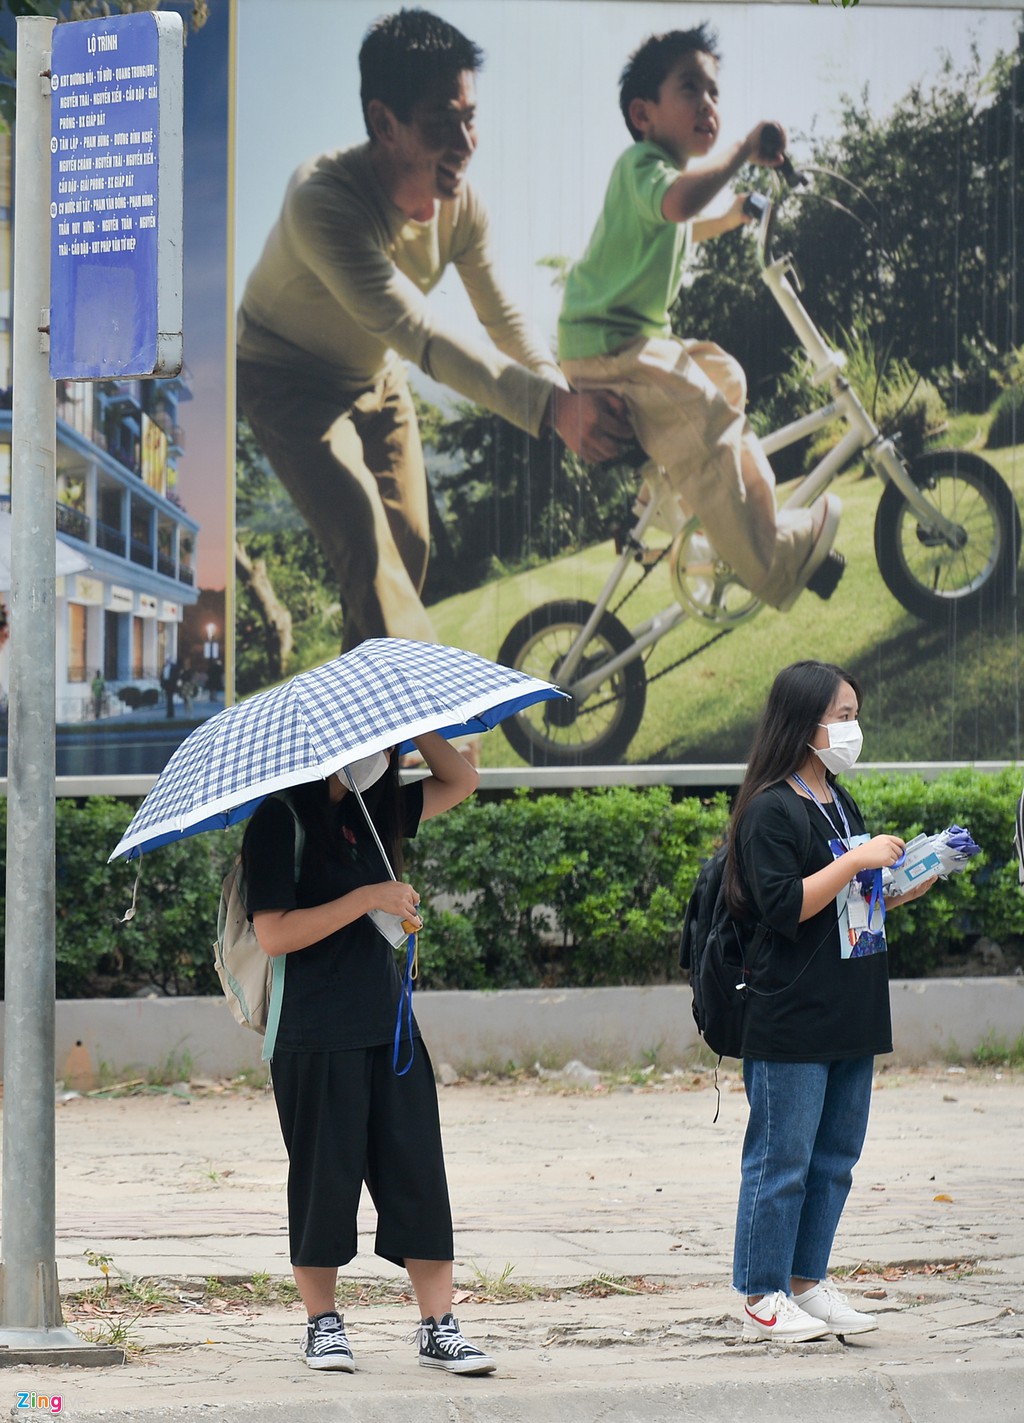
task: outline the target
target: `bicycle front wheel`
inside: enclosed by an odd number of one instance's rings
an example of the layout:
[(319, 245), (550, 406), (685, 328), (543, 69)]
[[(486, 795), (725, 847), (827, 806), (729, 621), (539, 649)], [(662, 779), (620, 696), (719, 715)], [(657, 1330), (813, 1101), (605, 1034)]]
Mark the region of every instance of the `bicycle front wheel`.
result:
[[(556, 700), (539, 703), (500, 723), (514, 751), (531, 766), (613, 764), (623, 757), (642, 720), (646, 699), (646, 674), (638, 656), (611, 673), (583, 702)], [(542, 605), (517, 622), (504, 640), (497, 661), (562, 686), (571, 694), (573, 687), (562, 683), (559, 670), (593, 612), (592, 603), (565, 600)], [(633, 647), (633, 636), (614, 616), (603, 614), (585, 648), (576, 673), (581, 677), (590, 675), (612, 657)]]
[(927, 453), (908, 463), (911, 476), (937, 510), (958, 526), (956, 538), (949, 539), (928, 526), (912, 508), (896, 484), (887, 484), (880, 499), (875, 522), (875, 550), (880, 571), (889, 590), (908, 611), (925, 621), (944, 619), (952, 608), (963, 614), (983, 607), (997, 611), (1000, 600), (1013, 593), (1021, 541), (1021, 519), (1012, 492), (992, 465), (976, 454), (950, 450)]

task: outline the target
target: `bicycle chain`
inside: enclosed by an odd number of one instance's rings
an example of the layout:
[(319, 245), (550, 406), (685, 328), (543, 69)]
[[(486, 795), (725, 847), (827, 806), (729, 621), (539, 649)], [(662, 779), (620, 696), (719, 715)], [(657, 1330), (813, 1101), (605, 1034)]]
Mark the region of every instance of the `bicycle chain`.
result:
[[(733, 628), (725, 628), (699, 646), (651, 676), (647, 677), (647, 686), (651, 685), (686, 663), (733, 631)], [(592, 705), (588, 701), (577, 714), (577, 719), (618, 701), (618, 697), (612, 696)], [(643, 660), (645, 668), (651, 654), (649, 652)]]

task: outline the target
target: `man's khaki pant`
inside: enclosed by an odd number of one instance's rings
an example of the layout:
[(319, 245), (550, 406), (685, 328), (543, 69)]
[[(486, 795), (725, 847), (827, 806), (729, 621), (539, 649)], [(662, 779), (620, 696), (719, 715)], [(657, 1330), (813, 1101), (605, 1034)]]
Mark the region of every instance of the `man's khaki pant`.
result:
[(360, 391), (333, 390), (282, 370), (239, 360), (237, 367), (238, 407), (245, 413), (266, 457), (323, 548), (337, 576), (344, 613), (343, 651), (370, 637), (391, 636), (436, 642), (435, 632), (420, 600), (429, 555), (429, 529), (426, 475), (415, 412), (403, 370), (390, 368), (373, 387)]
[(741, 365), (714, 343), (671, 339), (640, 339), (610, 354), (561, 363), (574, 389), (612, 389), (625, 399), (639, 444), (662, 468), (687, 511), (699, 518), (716, 552), (733, 568), (742, 582), (762, 600), (777, 607), (805, 580), (800, 577), (814, 543), (814, 516), (810, 510), (776, 511), (774, 474), (745, 416), (746, 382)]

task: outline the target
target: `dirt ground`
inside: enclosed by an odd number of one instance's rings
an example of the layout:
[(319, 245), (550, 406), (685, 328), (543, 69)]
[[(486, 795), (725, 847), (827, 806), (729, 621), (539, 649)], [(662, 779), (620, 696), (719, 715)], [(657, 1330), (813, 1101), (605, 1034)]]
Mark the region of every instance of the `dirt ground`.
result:
[[(940, 1423), (981, 1415), (1001, 1423), (1024, 1395), (1024, 1227), (1020, 1207), (1024, 1154), (1024, 1075), (1008, 1069), (943, 1069), (878, 1073), (868, 1141), (834, 1251), (833, 1268), (857, 1303), (878, 1313), (880, 1329), (845, 1345), (836, 1339), (788, 1350), (739, 1343), (737, 1302), (728, 1285), (739, 1154), (747, 1110), (737, 1074), (723, 1074), (720, 1120), (710, 1073), (602, 1078), (596, 1089), (570, 1089), (550, 1078), (455, 1084), (440, 1091), (456, 1231), (458, 1312), (466, 1332), (499, 1358), (499, 1374), (479, 1382), (492, 1405), (479, 1416), (467, 1386), (415, 1367), (415, 1311), (398, 1270), (373, 1255), (373, 1211), (363, 1203), (358, 1257), (345, 1271), (342, 1301), (359, 1369), (344, 1385), (309, 1372), (298, 1357), (303, 1315), (290, 1287), (285, 1220), (286, 1161), (269, 1092), (196, 1082), (161, 1091), (64, 1097), (57, 1110), (57, 1260), (68, 1323), (87, 1338), (127, 1346), (127, 1363), (113, 1370), (24, 1363), (6, 1375), (11, 1389), (61, 1392), (69, 1418), (187, 1417), (202, 1405), (228, 1417), (263, 1418), (258, 1408), (301, 1406), (304, 1419), (545, 1419), (626, 1419), (762, 1417), (800, 1423), (833, 1395), (847, 1423), (885, 1418)], [(701, 1392), (698, 1412), (682, 1410), (681, 1386)], [(776, 1388), (779, 1412), (758, 1408), (764, 1387)], [(444, 1397), (455, 1411), (435, 1413)]]

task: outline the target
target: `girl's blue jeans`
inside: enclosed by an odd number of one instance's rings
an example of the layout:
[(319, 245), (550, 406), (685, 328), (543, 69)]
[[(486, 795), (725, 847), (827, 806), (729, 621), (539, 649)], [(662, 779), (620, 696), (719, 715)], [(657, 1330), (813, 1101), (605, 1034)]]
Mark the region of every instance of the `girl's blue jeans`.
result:
[(826, 1278), (831, 1247), (852, 1182), (852, 1170), (860, 1156), (866, 1132), (873, 1075), (873, 1056), (849, 1060), (799, 1063), (744, 1059), (743, 1072), (750, 1113), (744, 1141), (734, 1254), (733, 1283), (736, 1290), (748, 1296), (790, 1291), (790, 1277), (818, 1280)]

